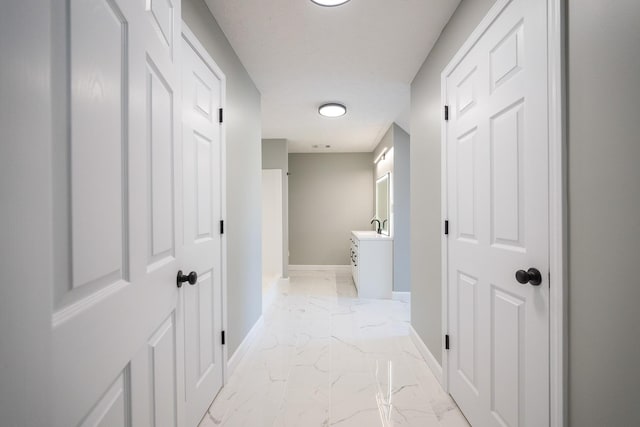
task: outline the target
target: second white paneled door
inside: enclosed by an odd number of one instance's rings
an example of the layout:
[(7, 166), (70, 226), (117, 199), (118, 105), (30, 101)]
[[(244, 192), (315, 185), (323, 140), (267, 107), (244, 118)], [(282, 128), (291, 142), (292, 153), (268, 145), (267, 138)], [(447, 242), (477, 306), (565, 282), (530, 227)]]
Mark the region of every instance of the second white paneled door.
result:
[(470, 40), (443, 74), (449, 118), (446, 128), (447, 207), (450, 230), (448, 245), (448, 319), (450, 342), (448, 357), (448, 389), (473, 426), (518, 426), (541, 427), (549, 424), (549, 220), (547, 50), (547, 0), (514, 0), (498, 2), (484, 22), (488, 26), (476, 32), (476, 39)]
[(222, 194), (223, 172), (222, 168), (223, 134), (221, 111), (223, 99), (223, 85), (224, 77), (209, 58), (205, 62), (206, 53), (189, 31), (183, 33), (182, 91), (183, 95), (182, 123), (184, 187), (184, 235), (185, 267), (196, 272), (199, 278), (194, 286), (184, 285), (186, 409), (188, 426), (196, 426), (223, 385), (222, 314)]

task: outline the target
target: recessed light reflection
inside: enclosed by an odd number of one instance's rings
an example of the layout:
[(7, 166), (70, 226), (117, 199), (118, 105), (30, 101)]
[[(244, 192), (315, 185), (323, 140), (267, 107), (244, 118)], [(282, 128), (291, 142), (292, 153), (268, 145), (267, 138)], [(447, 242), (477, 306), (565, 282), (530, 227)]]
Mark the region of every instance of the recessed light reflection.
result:
[(341, 5), (349, 1), (350, 0), (311, 0), (312, 2), (321, 6), (332, 7)]

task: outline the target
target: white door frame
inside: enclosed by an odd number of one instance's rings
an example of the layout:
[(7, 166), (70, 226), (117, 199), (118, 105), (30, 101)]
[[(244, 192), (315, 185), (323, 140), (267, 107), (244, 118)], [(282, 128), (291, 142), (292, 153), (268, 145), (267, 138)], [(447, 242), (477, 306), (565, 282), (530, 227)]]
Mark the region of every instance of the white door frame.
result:
[[(220, 79), (221, 85), (221, 108), (226, 108), (226, 77), (222, 71), (195, 35), (184, 21), (182, 21), (182, 38), (189, 44), (216, 76)], [(221, 235), (221, 253), (222, 281), (221, 285), (222, 293), (222, 330), (227, 332), (227, 322), (228, 318), (227, 305), (227, 234), (226, 232)], [(226, 220), (227, 215), (226, 196), (226, 125), (224, 121), (221, 124), (221, 163), (221, 220)], [(229, 377), (227, 345), (222, 345), (222, 352), (223, 378), (223, 385), (227, 384)]]
[[(568, 285), (566, 264), (567, 254), (566, 247), (567, 235), (566, 168), (565, 109), (565, 58), (564, 51), (565, 29), (564, 23), (565, 5), (563, 0), (547, 0), (548, 88), (549, 152), (549, 225), (550, 305), (549, 309), (550, 413), (550, 427), (559, 427), (567, 425), (567, 398), (568, 314), (567, 305)], [(441, 94), (442, 106), (447, 103), (446, 78), (463, 59), (511, 0), (498, 0), (441, 73)], [(448, 308), (448, 238), (442, 233), (441, 243), (442, 273), (442, 337), (449, 332)], [(447, 201), (447, 123), (442, 119), (441, 124), (441, 208), (442, 224), (448, 218)], [(448, 357), (443, 338), (442, 355), (443, 387), (448, 392)]]

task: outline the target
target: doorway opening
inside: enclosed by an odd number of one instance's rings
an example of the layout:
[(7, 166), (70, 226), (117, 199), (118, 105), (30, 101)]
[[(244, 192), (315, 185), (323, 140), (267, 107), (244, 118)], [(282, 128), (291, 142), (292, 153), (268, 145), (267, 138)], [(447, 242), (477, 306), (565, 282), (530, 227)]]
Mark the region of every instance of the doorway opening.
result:
[(270, 306), (276, 295), (278, 282), (283, 276), (283, 184), (283, 169), (263, 169), (262, 174), (262, 290), (263, 312)]

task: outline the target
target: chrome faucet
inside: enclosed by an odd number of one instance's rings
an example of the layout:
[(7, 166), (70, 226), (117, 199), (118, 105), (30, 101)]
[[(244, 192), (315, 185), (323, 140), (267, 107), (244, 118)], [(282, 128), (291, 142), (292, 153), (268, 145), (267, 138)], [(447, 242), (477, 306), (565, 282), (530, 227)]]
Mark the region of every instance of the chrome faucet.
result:
[(373, 224), (375, 221), (377, 224), (377, 230), (376, 230), (378, 234), (381, 234), (381, 224), (380, 220), (374, 218), (374, 219), (371, 220), (371, 224)]

